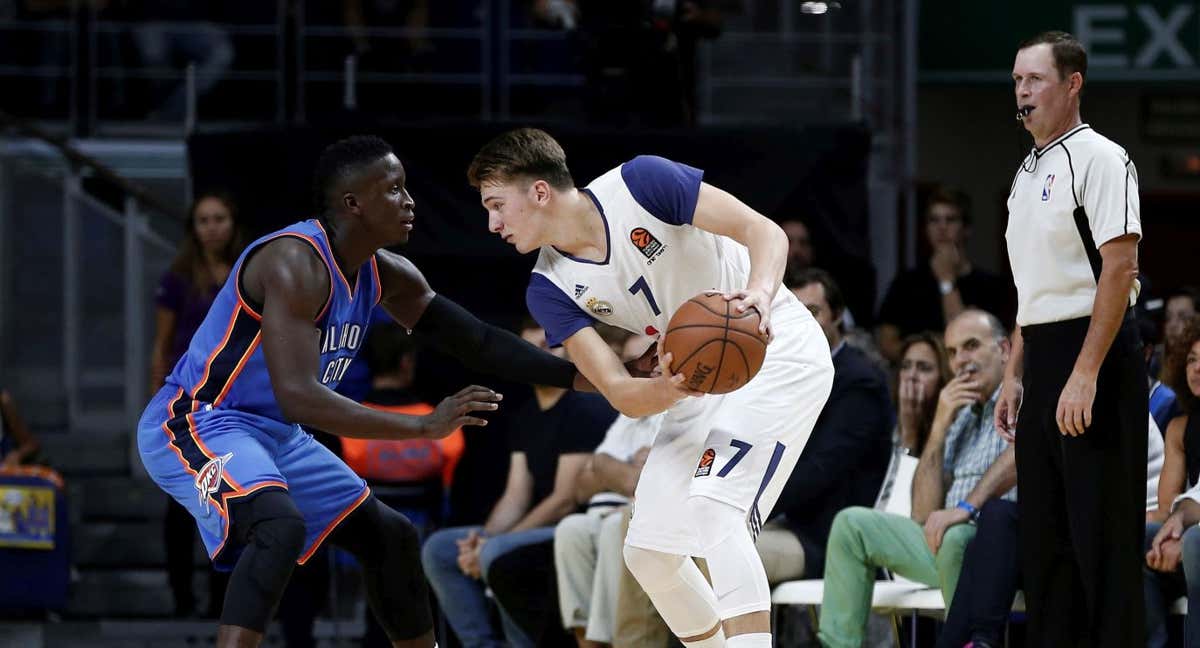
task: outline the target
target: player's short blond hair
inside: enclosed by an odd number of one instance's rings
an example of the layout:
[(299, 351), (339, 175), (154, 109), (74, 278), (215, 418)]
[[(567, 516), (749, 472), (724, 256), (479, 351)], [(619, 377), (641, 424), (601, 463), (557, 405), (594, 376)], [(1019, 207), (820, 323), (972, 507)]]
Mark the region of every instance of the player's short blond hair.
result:
[(569, 189), (575, 185), (566, 163), (566, 154), (561, 145), (550, 135), (542, 130), (534, 128), (521, 128), (503, 133), (490, 141), (476, 154), (467, 170), (468, 180), (472, 186), (478, 188), (487, 183), (507, 183), (521, 179), (530, 181), (544, 180), (557, 189)]

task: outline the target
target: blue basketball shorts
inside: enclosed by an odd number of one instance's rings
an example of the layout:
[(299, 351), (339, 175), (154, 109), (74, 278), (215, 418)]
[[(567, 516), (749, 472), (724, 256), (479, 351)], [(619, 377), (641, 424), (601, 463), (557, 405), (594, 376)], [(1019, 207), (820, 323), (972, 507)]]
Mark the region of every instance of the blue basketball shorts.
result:
[(215, 409), (192, 400), (182, 388), (168, 385), (157, 393), (145, 410), (138, 426), (138, 448), (151, 479), (193, 515), (210, 558), (218, 569), (231, 570), (242, 548), (230, 540), (230, 505), (240, 498), (269, 488), (288, 492), (304, 519), (307, 529), (306, 544), (298, 562), (303, 565), (338, 524), (370, 495), (366, 484), (345, 463), (297, 425), (231, 409)]

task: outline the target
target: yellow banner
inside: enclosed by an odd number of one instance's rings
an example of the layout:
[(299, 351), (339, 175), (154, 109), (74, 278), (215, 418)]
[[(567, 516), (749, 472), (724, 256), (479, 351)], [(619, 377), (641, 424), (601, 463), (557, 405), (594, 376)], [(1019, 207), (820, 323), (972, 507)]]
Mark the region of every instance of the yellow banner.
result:
[(55, 489), (48, 486), (37, 486), (0, 484), (0, 547), (43, 549), (53, 549), (55, 533)]

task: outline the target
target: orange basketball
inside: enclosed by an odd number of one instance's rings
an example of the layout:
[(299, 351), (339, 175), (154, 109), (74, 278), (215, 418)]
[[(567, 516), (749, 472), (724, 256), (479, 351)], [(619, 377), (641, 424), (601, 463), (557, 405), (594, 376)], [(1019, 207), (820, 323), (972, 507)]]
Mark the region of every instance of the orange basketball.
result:
[(752, 308), (740, 314), (719, 293), (709, 294), (702, 293), (682, 304), (672, 317), (663, 340), (662, 350), (673, 354), (671, 370), (684, 375), (687, 386), (692, 389), (711, 394), (722, 394), (734, 391), (751, 380), (761, 368), (766, 352), (767, 338), (758, 331), (760, 320), (758, 311)]

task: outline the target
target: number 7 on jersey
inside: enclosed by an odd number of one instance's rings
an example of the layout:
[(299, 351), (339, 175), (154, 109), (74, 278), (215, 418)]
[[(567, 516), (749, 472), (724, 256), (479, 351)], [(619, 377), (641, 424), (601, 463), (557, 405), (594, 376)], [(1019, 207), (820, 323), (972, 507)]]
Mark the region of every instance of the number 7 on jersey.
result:
[(629, 292), (635, 296), (639, 291), (643, 293), (655, 316), (661, 315), (661, 311), (658, 306), (652, 293), (643, 275), (638, 278), (629, 288)]

